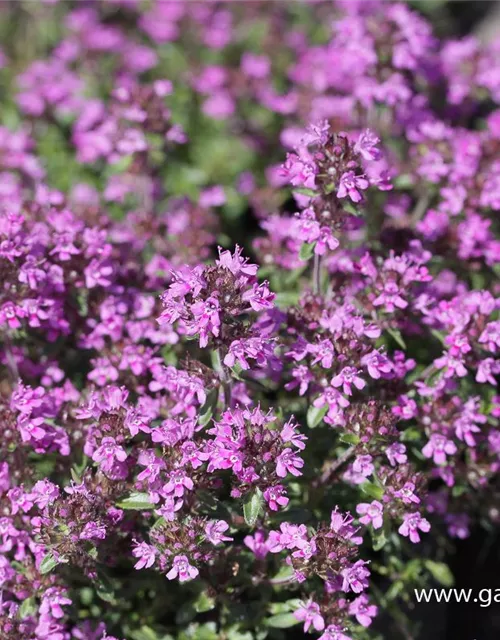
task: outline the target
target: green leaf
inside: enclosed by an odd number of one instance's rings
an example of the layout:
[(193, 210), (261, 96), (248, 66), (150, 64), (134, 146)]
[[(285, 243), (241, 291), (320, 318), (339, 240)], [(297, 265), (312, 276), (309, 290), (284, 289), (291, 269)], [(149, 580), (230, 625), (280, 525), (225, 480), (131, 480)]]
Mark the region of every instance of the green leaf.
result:
[(132, 155), (128, 156), (123, 156), (116, 162), (107, 166), (108, 173), (112, 175), (119, 174), (126, 172), (132, 163), (133, 159)]
[(299, 620), (295, 616), (293, 613), (284, 613), (276, 615), (269, 618), (267, 618), (265, 622), (267, 626), (274, 628), (285, 629), (299, 624)]
[(269, 581), (273, 584), (286, 583), (294, 579), (294, 568), (290, 565), (283, 565), (279, 570), (277, 574)]
[(366, 482), (360, 485), (361, 490), (369, 496), (377, 500), (381, 500), (384, 496), (384, 492), (383, 488), (371, 482)]
[(194, 607), (192, 602), (187, 602), (178, 608), (175, 616), (175, 620), (177, 625), (184, 625), (192, 621), (196, 616), (196, 611)]
[(406, 350), (406, 345), (401, 333), (398, 329), (394, 329), (388, 326), (387, 331), (389, 334), (398, 345), (399, 346), (404, 350)]
[(24, 601), (21, 605), (17, 613), (18, 617), (22, 620), (34, 614), (37, 610), (36, 599), (33, 595)]
[(206, 592), (202, 592), (197, 599), (194, 604), (195, 611), (199, 613), (207, 612), (215, 608), (215, 601), (213, 597), (208, 596)]
[(393, 180), (393, 186), (399, 189), (404, 189), (412, 187), (414, 183), (413, 177), (409, 174), (403, 174), (396, 176)]
[(347, 201), (342, 204), (342, 209), (348, 213), (349, 213), (358, 217), (361, 215), (360, 211), (358, 210), (354, 204), (348, 201)]
[(294, 306), (298, 304), (300, 297), (299, 292), (284, 292), (286, 291), (277, 293), (274, 300), (276, 304), (279, 308), (286, 308)]
[(113, 585), (110, 579), (104, 569), (100, 568), (97, 573), (97, 579), (95, 585), (95, 589), (97, 594), (100, 599), (111, 604), (116, 604), (116, 600)]
[(445, 335), (440, 331), (436, 329), (431, 329), (431, 334), (444, 345), (445, 343)]
[(360, 439), (358, 435), (351, 433), (344, 433), (340, 438), (340, 442), (352, 445), (357, 445), (360, 441)]
[(263, 496), (261, 491), (257, 488), (253, 493), (248, 501), (244, 505), (243, 509), (245, 521), (248, 526), (252, 528), (255, 526), (261, 510), (263, 501)]
[(313, 256), (314, 250), (316, 243), (303, 243), (300, 249), (299, 256), (300, 260), (307, 261)]
[(148, 510), (154, 508), (154, 504), (150, 502), (148, 493), (133, 492), (126, 498), (116, 504), (116, 506), (122, 509), (129, 510)]
[(59, 564), (64, 561), (63, 559), (57, 560), (53, 554), (50, 552), (45, 555), (40, 565), (39, 570), (42, 575), (46, 574), (50, 572)]
[(424, 564), (427, 569), (431, 574), (435, 580), (444, 586), (449, 587), (453, 586), (454, 582), (454, 577), (451, 571), (448, 566), (444, 563), (431, 560), (425, 560)]
[(371, 532), (373, 550), (378, 551), (382, 549), (388, 541), (385, 532), (384, 527), (377, 530), (372, 529)]
[[(161, 640), (157, 634), (151, 627), (147, 626), (142, 626), (140, 629), (132, 631), (130, 634), (132, 640)], [(163, 635), (162, 640), (166, 637)]]
[(218, 398), (218, 389), (214, 387), (208, 394), (204, 405), (201, 407), (200, 412), (198, 419), (198, 424), (203, 427), (209, 423), (212, 418), (214, 413), (217, 406)]
[(310, 406), (307, 412), (307, 424), (310, 429), (314, 429), (316, 427), (322, 422), (324, 417), (328, 411), (328, 405), (326, 404), (321, 407), (316, 407), (313, 405)]
[(317, 196), (318, 192), (314, 190), (309, 188), (305, 188), (301, 187), (302, 188), (297, 188), (293, 189), (293, 192), (298, 194), (307, 196), (313, 198)]

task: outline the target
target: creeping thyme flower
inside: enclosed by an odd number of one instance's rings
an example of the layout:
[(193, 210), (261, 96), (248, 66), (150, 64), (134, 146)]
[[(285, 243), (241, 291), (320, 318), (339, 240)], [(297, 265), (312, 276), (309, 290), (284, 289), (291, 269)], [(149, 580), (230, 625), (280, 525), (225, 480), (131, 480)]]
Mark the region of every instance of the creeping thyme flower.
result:
[[(496, 488), (500, 471), (500, 310), (498, 213), (500, 209), (500, 47), (468, 37), (437, 37), (431, 22), (400, 1), (304, 3), (298, 12), (286, 3), (144, 2), (140, 0), (70, 3), (48, 0), (37, 6), (31, 45), (20, 54), (7, 28), (0, 60), (0, 394), (0, 638), (39, 640), (121, 640), (150, 632), (175, 636), (224, 637), (290, 624), (321, 640), (375, 637), (369, 627), (391, 598), (377, 591), (397, 582), (406, 601), (411, 589), (400, 577), (410, 573), (427, 582), (429, 564), (397, 536), (418, 545), (424, 532), (440, 557), (484, 523), (493, 531), (499, 524)], [(29, 18), (6, 2), (0, 16), (9, 24)], [(317, 38), (317, 11), (328, 28)], [(40, 34), (51, 23), (50, 48)]]
[(199, 573), (198, 569), (190, 564), (188, 558), (184, 555), (174, 556), (173, 565), (170, 571), (166, 574), (167, 580), (171, 580), (178, 578), (180, 582), (183, 582), (191, 580), (197, 577)]

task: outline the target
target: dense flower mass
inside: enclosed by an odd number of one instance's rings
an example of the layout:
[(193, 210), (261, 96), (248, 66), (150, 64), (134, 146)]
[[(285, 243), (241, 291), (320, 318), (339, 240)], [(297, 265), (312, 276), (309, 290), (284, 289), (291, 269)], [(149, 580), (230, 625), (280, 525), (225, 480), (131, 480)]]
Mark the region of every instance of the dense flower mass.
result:
[[(483, 46), (473, 38), (439, 39), (426, 19), (401, 2), (370, 1), (239, 3), (121, 0), (23, 3), (22, 20), (45, 35), (21, 52), (15, 41), (0, 52), (0, 81), (5, 88), (0, 116), (0, 638), (7, 640), (155, 640), (179, 638), (243, 640), (313, 636), (323, 640), (373, 639), (372, 620), (397, 611), (397, 626), (406, 628), (405, 593), (437, 579), (449, 585), (445, 551), (479, 522), (498, 528), (500, 485), (500, 319), (500, 243), (497, 218), (500, 207), (500, 58), (498, 45)], [(0, 6), (0, 23), (16, 23), (16, 6)]]

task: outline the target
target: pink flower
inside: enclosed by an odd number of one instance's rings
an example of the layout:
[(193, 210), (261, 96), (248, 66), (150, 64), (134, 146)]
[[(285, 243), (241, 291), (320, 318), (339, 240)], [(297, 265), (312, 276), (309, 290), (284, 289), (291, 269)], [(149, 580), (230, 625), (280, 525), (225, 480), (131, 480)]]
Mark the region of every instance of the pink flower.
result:
[(417, 512), (405, 514), (403, 522), (399, 528), (398, 531), (402, 536), (410, 538), (411, 542), (416, 543), (420, 542), (420, 537), (418, 531), (419, 530), (423, 532), (429, 532), (431, 527), (429, 522)]
[(132, 552), (134, 557), (138, 558), (138, 562), (134, 566), (135, 569), (150, 568), (154, 564), (157, 551), (155, 547), (144, 542), (139, 543), (135, 542), (135, 546)]
[(358, 520), (363, 524), (367, 525), (372, 524), (374, 529), (380, 529), (383, 525), (383, 506), (380, 502), (375, 500), (371, 503), (361, 503), (357, 505), (356, 510), (358, 514), (363, 516)]
[(366, 562), (362, 560), (358, 560), (355, 564), (341, 571), (341, 575), (343, 580), (342, 585), (342, 590), (346, 592), (352, 591), (355, 593), (359, 593), (368, 587), (368, 581), (367, 579), (370, 573), (366, 566)]
[(354, 615), (359, 624), (365, 627), (370, 626), (373, 617), (377, 616), (378, 610), (377, 606), (369, 604), (369, 601), (367, 596), (363, 594), (350, 603), (348, 611), (350, 615)]
[(453, 441), (447, 439), (446, 436), (439, 434), (432, 434), (428, 442), (421, 451), (426, 458), (433, 458), (435, 464), (442, 465), (446, 463), (446, 455), (453, 455), (457, 452), (457, 448)]
[(366, 190), (369, 186), (369, 181), (363, 176), (358, 176), (351, 170), (342, 174), (337, 191), (337, 197), (342, 198), (349, 196), (352, 201), (356, 203), (360, 202), (363, 197), (359, 190)]
[(387, 448), (385, 453), (389, 461), (392, 466), (396, 466), (398, 464), (404, 464), (407, 462), (406, 447), (403, 443), (394, 443)]
[(286, 489), (281, 485), (276, 485), (276, 486), (266, 489), (263, 494), (265, 499), (268, 503), (269, 507), (272, 511), (277, 511), (281, 508), (285, 508), (289, 502), (289, 500), (286, 496)]
[(408, 306), (408, 302), (401, 296), (399, 287), (392, 279), (385, 283), (385, 284), (382, 292), (374, 299), (373, 304), (376, 306), (380, 306), (384, 305), (386, 311), (390, 313), (394, 312), (396, 308), (399, 309), (404, 309)]
[(127, 459), (127, 454), (123, 448), (119, 445), (116, 442), (113, 438), (109, 437), (102, 438), (101, 444), (92, 455), (92, 459), (96, 462), (100, 462), (103, 468), (109, 468), (115, 461), (122, 462)]
[(354, 151), (362, 156), (366, 160), (378, 160), (381, 156), (380, 150), (376, 146), (381, 140), (369, 129), (367, 129), (362, 132), (354, 146)]
[(253, 535), (247, 535), (243, 540), (244, 544), (252, 551), (257, 559), (262, 559), (268, 554), (269, 550), (264, 532), (258, 531)]
[(288, 472), (295, 476), (299, 476), (303, 474), (300, 470), (304, 465), (304, 461), (290, 449), (287, 449), (281, 453), (276, 460), (276, 474), (281, 478), (285, 478)]
[(229, 524), (223, 520), (218, 521), (212, 521), (207, 523), (205, 527), (205, 534), (207, 538), (212, 544), (216, 545), (224, 541), (230, 541), (234, 539), (223, 534), (229, 529)]
[(333, 387), (338, 387), (342, 386), (343, 392), (347, 395), (352, 395), (352, 384), (359, 390), (363, 389), (367, 383), (358, 375), (359, 371), (353, 367), (344, 367), (340, 373), (330, 380)]
[(178, 577), (180, 582), (183, 582), (191, 580), (195, 578), (199, 575), (198, 569), (190, 564), (187, 556), (183, 555), (174, 556), (173, 565), (170, 571), (166, 574), (167, 580), (172, 580)]
[(413, 504), (411, 503), (420, 504), (420, 499), (414, 494), (415, 486), (413, 482), (406, 482), (402, 488), (394, 492), (395, 496), (400, 499), (406, 504)]
[(323, 631), (325, 624), (319, 605), (311, 600), (303, 604), (299, 609), (294, 612), (294, 616), (300, 621), (305, 623), (303, 629), (306, 634), (311, 626), (317, 631)]

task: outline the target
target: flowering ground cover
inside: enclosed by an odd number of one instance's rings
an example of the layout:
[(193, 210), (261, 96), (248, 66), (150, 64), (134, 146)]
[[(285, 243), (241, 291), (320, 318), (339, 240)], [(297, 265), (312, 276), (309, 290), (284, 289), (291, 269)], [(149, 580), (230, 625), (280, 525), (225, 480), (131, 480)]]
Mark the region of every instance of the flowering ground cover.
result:
[(412, 600), (414, 588), (454, 584), (447, 558), (455, 543), (480, 526), (496, 531), (500, 518), (499, 272), (500, 268), (500, 46), (439, 34), (428, 19), (405, 4), (390, 2), (194, 2), (139, 0), (2, 3), (0, 9), (0, 638), (7, 640), (255, 640), (310, 637), (326, 640), (421, 638)]

